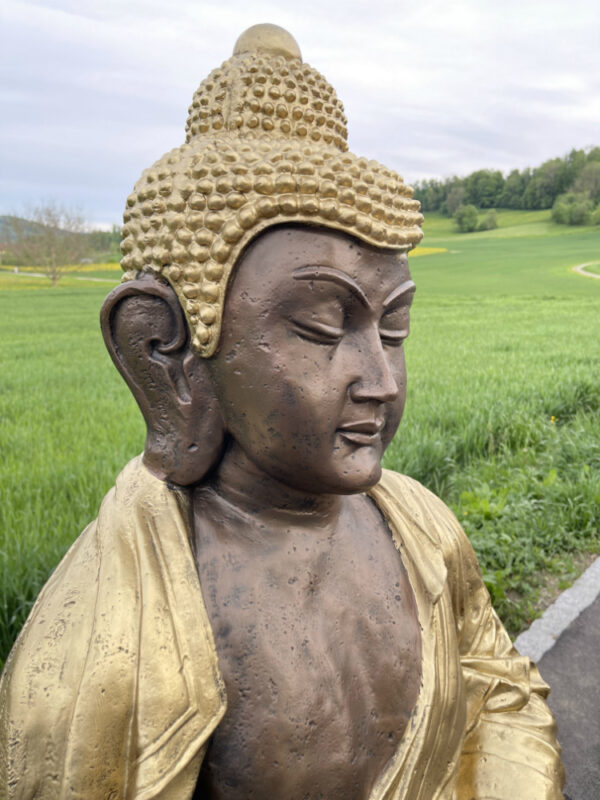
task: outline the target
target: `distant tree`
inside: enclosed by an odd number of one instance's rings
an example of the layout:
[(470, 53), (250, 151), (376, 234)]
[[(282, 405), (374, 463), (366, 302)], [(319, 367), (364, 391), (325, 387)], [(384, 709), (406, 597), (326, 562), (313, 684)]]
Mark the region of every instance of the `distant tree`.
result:
[(564, 192), (569, 187), (569, 171), (566, 160), (561, 158), (555, 158), (547, 161), (533, 171), (532, 177), (523, 195), (523, 207), (530, 209), (544, 209), (552, 207), (558, 195)]
[(466, 202), (481, 208), (491, 208), (498, 206), (504, 185), (504, 179), (500, 171), (484, 170), (478, 170), (467, 177), (465, 181)]
[(523, 196), (528, 182), (530, 178), (530, 170), (524, 170), (523, 174), (514, 168), (509, 174), (505, 180), (503, 189), (498, 200), (498, 207), (514, 209), (518, 209), (523, 208)]
[(90, 242), (87, 236), (84, 219), (80, 212), (61, 206), (52, 200), (27, 211), (25, 217), (10, 216), (6, 220), (6, 241), (8, 253), (4, 258), (6, 263), (10, 259), (19, 264), (38, 267), (52, 282), (54, 287), (66, 271), (77, 263), (90, 252)]
[(454, 220), (460, 232), (466, 233), (475, 231), (477, 229), (478, 221), (478, 214), (477, 209), (473, 204), (459, 206), (454, 215)]
[(586, 159), (588, 163), (591, 161), (600, 161), (600, 147), (595, 146), (597, 147), (593, 147), (587, 152)]
[(576, 193), (583, 193), (588, 195), (593, 204), (600, 202), (600, 161), (591, 160), (586, 163), (573, 184), (573, 191)]
[(121, 257), (120, 250), (121, 230), (120, 226), (113, 224), (110, 231), (102, 230), (92, 230), (88, 235), (91, 249), (94, 253), (94, 257), (103, 262), (118, 262)]
[(460, 206), (464, 204), (466, 194), (464, 186), (460, 185), (456, 185), (449, 190), (446, 197), (446, 211), (449, 216), (453, 216)]
[(567, 174), (566, 179), (566, 188), (570, 187), (576, 179), (586, 163), (587, 158), (585, 150), (573, 148), (565, 158)]
[(424, 212), (436, 211), (440, 209), (445, 197), (444, 183), (434, 179), (430, 179), (417, 182), (414, 187), (414, 196), (421, 203), (421, 207)]

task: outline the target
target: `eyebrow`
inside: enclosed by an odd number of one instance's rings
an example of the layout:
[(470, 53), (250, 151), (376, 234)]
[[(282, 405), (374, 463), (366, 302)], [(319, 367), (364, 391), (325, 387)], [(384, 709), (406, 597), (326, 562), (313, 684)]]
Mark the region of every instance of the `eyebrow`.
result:
[(305, 266), (294, 270), (292, 275), (295, 280), (323, 280), (332, 282), (347, 288), (366, 308), (371, 306), (365, 294), (358, 284), (349, 276), (345, 273), (335, 268), (324, 266)]
[[(331, 267), (314, 265), (298, 268), (293, 271), (292, 275), (295, 280), (325, 280), (336, 283), (346, 288), (359, 299), (359, 300), (366, 308), (372, 308), (365, 294), (358, 284), (352, 278), (342, 271)], [(397, 287), (387, 296), (383, 302), (383, 308), (387, 309), (391, 305), (404, 295), (414, 291), (416, 287), (413, 281), (409, 279)]]
[(396, 288), (387, 296), (383, 302), (383, 308), (387, 308), (393, 304), (400, 297), (404, 295), (415, 291), (416, 287), (412, 280), (407, 280)]

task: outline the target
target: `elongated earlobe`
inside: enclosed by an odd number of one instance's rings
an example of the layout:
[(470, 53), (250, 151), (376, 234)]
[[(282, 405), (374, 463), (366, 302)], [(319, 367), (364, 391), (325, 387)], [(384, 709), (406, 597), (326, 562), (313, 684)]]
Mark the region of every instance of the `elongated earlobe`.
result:
[(190, 349), (188, 328), (173, 289), (162, 279), (147, 275), (141, 278), (121, 284), (108, 295), (101, 310), (101, 327), (105, 343), (113, 361), (132, 392), (146, 421), (147, 433), (144, 460), (147, 467), (160, 478), (182, 485), (191, 485), (201, 480), (217, 463), (223, 447), (224, 426), (206, 363)]

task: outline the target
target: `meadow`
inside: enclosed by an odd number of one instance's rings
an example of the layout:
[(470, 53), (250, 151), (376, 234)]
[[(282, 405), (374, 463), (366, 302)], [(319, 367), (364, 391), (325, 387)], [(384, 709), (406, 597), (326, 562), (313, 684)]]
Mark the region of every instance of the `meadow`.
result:
[[(432, 214), (426, 219), (424, 247), (410, 259), (417, 288), (411, 335), (406, 345), (409, 384), (406, 412), (399, 432), (385, 456), (386, 465), (415, 476), (450, 504), (473, 542), (496, 607), (512, 634), (527, 624), (555, 589), (565, 588), (600, 545), (600, 281), (572, 273), (572, 266), (592, 262), (600, 275), (600, 229), (552, 226), (548, 212), (498, 212), (498, 230), (464, 235), (454, 234), (450, 221)], [(97, 513), (99, 503), (125, 462), (143, 449), (144, 427), (135, 403), (104, 350), (97, 318), (103, 297), (120, 278), (113, 265), (89, 265), (80, 273), (67, 275), (54, 290), (47, 279), (0, 271), (0, 453), (0, 664), (5, 657), (41, 585), (75, 537)]]

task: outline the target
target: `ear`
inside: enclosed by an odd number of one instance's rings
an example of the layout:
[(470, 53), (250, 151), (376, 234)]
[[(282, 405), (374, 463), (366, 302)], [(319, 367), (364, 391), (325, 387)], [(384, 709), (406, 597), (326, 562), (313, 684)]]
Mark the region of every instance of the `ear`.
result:
[(108, 295), (101, 310), (101, 327), (105, 343), (113, 361), (132, 392), (146, 421), (147, 429), (144, 463), (159, 478), (183, 485), (190, 485), (201, 480), (219, 460), (224, 440), (224, 426), (205, 361), (190, 349), (188, 327), (174, 291), (167, 282), (149, 274), (138, 279), (121, 284)]

